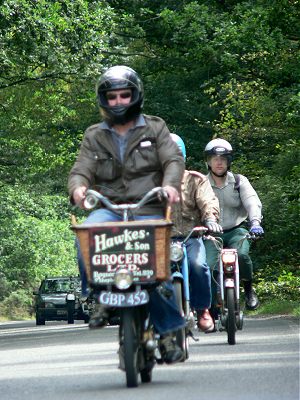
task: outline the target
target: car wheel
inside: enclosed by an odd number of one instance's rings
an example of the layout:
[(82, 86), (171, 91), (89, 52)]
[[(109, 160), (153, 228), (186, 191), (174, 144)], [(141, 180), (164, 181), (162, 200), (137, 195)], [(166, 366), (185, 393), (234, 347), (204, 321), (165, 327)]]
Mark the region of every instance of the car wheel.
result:
[(75, 306), (75, 302), (68, 302), (67, 305), (67, 313), (68, 317), (67, 318), (68, 324), (74, 324), (74, 316)]
[(37, 313), (36, 314), (36, 325), (45, 325), (45, 317), (42, 316)]

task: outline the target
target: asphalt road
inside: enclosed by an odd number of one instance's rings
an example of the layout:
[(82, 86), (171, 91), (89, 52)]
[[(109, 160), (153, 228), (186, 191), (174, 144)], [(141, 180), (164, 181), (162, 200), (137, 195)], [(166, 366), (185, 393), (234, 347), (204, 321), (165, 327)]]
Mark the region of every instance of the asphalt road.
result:
[(36, 327), (33, 322), (0, 323), (0, 400), (69, 400), (122, 399), (189, 400), (200, 399), (227, 400), (299, 400), (299, 320), (286, 318), (246, 318), (243, 331), (237, 332), (237, 344), (233, 346), (227, 345), (226, 333), (198, 334), (199, 342), (190, 341), (190, 358), (186, 362), (170, 366), (165, 365), (155, 367), (151, 384), (141, 384), (138, 388), (128, 389), (125, 385), (125, 375), (117, 367), (117, 327), (108, 327), (102, 330), (91, 331), (81, 321), (72, 326), (64, 323), (47, 322), (46, 326)]

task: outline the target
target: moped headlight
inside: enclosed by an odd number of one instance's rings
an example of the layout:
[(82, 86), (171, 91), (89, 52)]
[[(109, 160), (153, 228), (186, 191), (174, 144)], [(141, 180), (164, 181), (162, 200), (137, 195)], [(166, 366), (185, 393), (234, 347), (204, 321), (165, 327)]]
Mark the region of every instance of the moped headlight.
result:
[(226, 252), (222, 254), (222, 260), (224, 264), (234, 264), (236, 259), (236, 253), (234, 252)]
[(183, 251), (182, 246), (178, 243), (171, 243), (170, 252), (170, 260), (173, 262), (178, 262), (182, 260), (184, 254)]
[(132, 272), (127, 270), (128, 269), (121, 269), (117, 270), (114, 277), (114, 281), (117, 288), (121, 290), (125, 290), (129, 288), (131, 285), (133, 281), (133, 276)]

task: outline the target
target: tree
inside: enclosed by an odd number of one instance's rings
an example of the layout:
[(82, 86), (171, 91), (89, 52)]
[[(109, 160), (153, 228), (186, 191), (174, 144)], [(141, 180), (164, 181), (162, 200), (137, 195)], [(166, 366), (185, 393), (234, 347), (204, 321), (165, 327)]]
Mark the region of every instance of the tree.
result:
[[(264, 207), (266, 238), (254, 251), (260, 266), (272, 269), (272, 262), (278, 271), (288, 269), (278, 278), (292, 280), (299, 257), (296, 240), (297, 202), (299, 194), (297, 152), (300, 125), (299, 112), (300, 57), (299, 48), (300, 17), (298, 0), (262, 0), (252, 1), (234, 0), (192, 1), (148, 0), (120, 1), (55, 0), (45, 1), (7, 0), (0, 5), (0, 67), (0, 195), (7, 200), (0, 209), (1, 226), (0, 273), (0, 295), (6, 296), (9, 288), (27, 291), (48, 270), (58, 271), (61, 251), (64, 265), (60, 271), (68, 271), (74, 267), (73, 238), (69, 231), (69, 209), (66, 187), (66, 177), (78, 151), (84, 129), (99, 120), (94, 90), (96, 78), (108, 65), (125, 63), (139, 71), (145, 86), (145, 113), (163, 116), (170, 128), (184, 138), (188, 149), (188, 168), (205, 171), (202, 156), (203, 147), (212, 137), (221, 136), (232, 142), (236, 153), (234, 168), (248, 176), (261, 196)], [(42, 259), (45, 247), (51, 256)]]

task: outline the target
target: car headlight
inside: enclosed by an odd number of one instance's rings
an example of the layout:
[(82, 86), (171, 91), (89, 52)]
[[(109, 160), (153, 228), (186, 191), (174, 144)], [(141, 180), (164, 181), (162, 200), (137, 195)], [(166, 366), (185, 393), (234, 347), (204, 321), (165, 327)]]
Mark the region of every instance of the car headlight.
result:
[(67, 301), (75, 301), (75, 295), (72, 293), (68, 293), (66, 297)]
[(131, 285), (133, 281), (133, 276), (132, 272), (127, 270), (128, 269), (120, 269), (116, 271), (114, 278), (115, 285), (116, 285), (118, 289), (123, 290), (124, 290), (128, 289)]
[(170, 260), (173, 262), (178, 262), (182, 260), (184, 254), (183, 251), (182, 247), (180, 243), (171, 243), (170, 252)]

